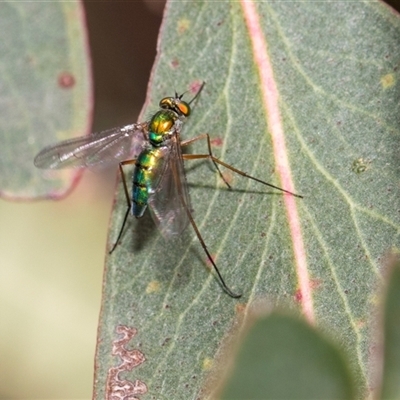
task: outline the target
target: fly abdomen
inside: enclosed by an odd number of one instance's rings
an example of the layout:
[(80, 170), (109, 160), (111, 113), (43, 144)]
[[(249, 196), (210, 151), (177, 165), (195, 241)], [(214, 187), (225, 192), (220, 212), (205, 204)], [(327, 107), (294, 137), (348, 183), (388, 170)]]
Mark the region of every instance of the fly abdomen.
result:
[[(138, 218), (142, 217), (147, 207), (148, 201), (148, 190), (145, 184), (142, 184), (136, 181), (135, 180), (133, 184), (132, 205), (132, 214), (136, 217)], [(134, 175), (134, 180), (135, 178), (135, 173)]]
[(141, 152), (136, 161), (133, 177), (132, 202), (132, 214), (138, 218), (142, 217), (147, 207), (149, 198), (151, 194), (157, 186), (160, 178), (163, 164), (163, 153), (162, 149), (146, 149)]

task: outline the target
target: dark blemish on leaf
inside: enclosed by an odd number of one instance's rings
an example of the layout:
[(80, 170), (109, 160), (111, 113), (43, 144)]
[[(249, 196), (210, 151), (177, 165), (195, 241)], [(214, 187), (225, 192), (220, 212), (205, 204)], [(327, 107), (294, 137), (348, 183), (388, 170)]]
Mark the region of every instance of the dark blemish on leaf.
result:
[(354, 159), (352, 166), (352, 171), (358, 174), (365, 172), (369, 167), (371, 162), (370, 161), (363, 158), (359, 158), (355, 160)]
[(163, 346), (167, 344), (168, 344), (168, 342), (172, 339), (170, 338), (165, 338), (161, 346)]
[(266, 237), (266, 233), (264, 232), (262, 232), (261, 235), (261, 237)]
[(297, 289), (295, 293), (294, 298), (296, 302), (301, 302), (302, 300), (302, 293), (300, 289)]
[(179, 64), (179, 61), (177, 59), (173, 59), (171, 62), (172, 69), (173, 68), (175, 69), (178, 68)]
[(356, 326), (359, 330), (360, 329), (365, 327), (365, 321), (363, 320), (360, 320), (356, 321)]
[(337, 121), (336, 125), (339, 126), (342, 124), (342, 121)]
[(312, 289), (316, 289), (320, 288), (320, 287), (322, 284), (321, 280), (317, 279), (313, 279), (310, 281), (311, 285), (310, 284), (311, 288)]
[(202, 81), (197, 80), (193, 82), (189, 85), (189, 90), (192, 94), (196, 95), (202, 86), (203, 86), (204, 82)]
[(235, 308), (235, 312), (238, 314), (242, 314), (246, 309), (247, 305), (244, 303), (239, 303), (237, 304), (236, 304)]
[(224, 22), (224, 20), (222, 20), (218, 22), (217, 25), (217, 26), (221, 26)]
[(59, 74), (58, 79), (58, 83), (61, 88), (67, 89), (72, 88), (75, 84), (75, 80), (74, 76), (70, 73), (66, 72), (63, 72)]
[(219, 137), (211, 139), (211, 145), (217, 147), (221, 147), (223, 144), (223, 139)]

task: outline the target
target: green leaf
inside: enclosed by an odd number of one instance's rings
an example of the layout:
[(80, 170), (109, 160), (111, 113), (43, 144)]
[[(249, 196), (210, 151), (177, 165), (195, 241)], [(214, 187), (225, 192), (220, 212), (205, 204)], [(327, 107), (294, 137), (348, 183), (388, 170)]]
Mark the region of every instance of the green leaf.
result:
[[(96, 396), (105, 398), (106, 383), (115, 365), (124, 364), (111, 349), (120, 337), (116, 332), (117, 326), (138, 330), (126, 348), (139, 350), (147, 360), (119, 377), (133, 383), (137, 379), (147, 385), (149, 397), (175, 399), (202, 398), (206, 379), (213, 379), (219, 370), (212, 368), (214, 358), (219, 353), (222, 339), (248, 318), (249, 304), (267, 302), (297, 308), (338, 342), (348, 353), (360, 397), (368, 397), (371, 337), (371, 322), (376, 290), (381, 280), (381, 260), (386, 250), (398, 244), (400, 197), (398, 150), (399, 126), (399, 17), (383, 4), (376, 2), (199, 2), (168, 2), (143, 120), (157, 111), (160, 98), (189, 90), (184, 98), (190, 100), (200, 82), (206, 81), (205, 89), (193, 106), (193, 113), (183, 128), (182, 137), (187, 139), (206, 132), (211, 135), (217, 157), (255, 176), (305, 195), (303, 200), (295, 199), (228, 172), (234, 190), (226, 190), (209, 162), (186, 162), (186, 168), (195, 220), (228, 285), (244, 295), (240, 303), (227, 297), (206, 265), (206, 258), (193, 231), (189, 229), (176, 241), (165, 242), (147, 214), (141, 221), (130, 218), (121, 243), (108, 259), (96, 362)], [(121, 187), (112, 218), (110, 246), (117, 237), (127, 206)], [(206, 153), (206, 144), (198, 142), (191, 147), (192, 153)], [(118, 384), (109, 380), (109, 391)], [(126, 168), (127, 180), (132, 176)]]
[(91, 89), (82, 6), (78, 1), (45, 3), (37, 2), (3, 2), (0, 6), (0, 24), (2, 28), (2, 39), (0, 43), (1, 96), (0, 119), (0, 136), (2, 144), (0, 158), (0, 184), (2, 195), (9, 198), (28, 198), (34, 196), (49, 196), (56, 197), (65, 193), (76, 177), (76, 172), (66, 171), (59, 173), (38, 170), (33, 164), (33, 158), (44, 146), (74, 136), (79, 136), (87, 133), (91, 122)]
[(239, 399), (355, 399), (354, 386), (345, 360), (339, 350), (314, 329), (304, 321), (276, 312), (269, 316), (257, 320), (244, 337), (235, 357), (234, 369), (230, 372), (221, 395), (217, 398), (230, 400)]
[(384, 315), (384, 347), (383, 358), (384, 362), (383, 367), (381, 399), (400, 399), (400, 385), (399, 381), (400, 365), (400, 262), (398, 261), (392, 266), (392, 270), (388, 276), (388, 285), (385, 302)]

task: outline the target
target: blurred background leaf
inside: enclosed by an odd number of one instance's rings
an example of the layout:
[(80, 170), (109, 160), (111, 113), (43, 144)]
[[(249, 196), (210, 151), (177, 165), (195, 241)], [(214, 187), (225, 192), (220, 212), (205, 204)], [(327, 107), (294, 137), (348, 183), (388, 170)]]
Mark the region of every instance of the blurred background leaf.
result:
[(349, 372), (347, 360), (335, 346), (304, 321), (275, 311), (269, 316), (257, 319), (248, 329), (239, 348), (235, 357), (233, 370), (229, 374), (223, 389), (218, 398), (222, 400), (263, 399), (354, 399), (356, 395), (353, 378)]
[(1, 89), (0, 126), (0, 137), (2, 144), (0, 158), (0, 188), (2, 196), (10, 198), (26, 198), (48, 195), (54, 197), (64, 193), (77, 175), (76, 171), (68, 171), (61, 173), (41, 171), (33, 167), (33, 156), (46, 145), (74, 136), (84, 135), (89, 132), (91, 125), (92, 94), (89, 68), (90, 64), (85, 31), (83, 10), (79, 2), (56, 2), (45, 5), (39, 2), (24, 3), (16, 2), (6, 2), (1, 4), (0, 23), (4, 32), (0, 46)]
[(381, 399), (396, 399), (400, 398), (400, 385), (398, 377), (400, 370), (400, 264), (397, 253), (397, 260), (393, 260), (392, 265), (392, 269), (387, 275), (387, 289), (384, 307), (383, 324), (383, 362), (382, 377)]
[[(93, 365), (100, 305), (105, 246), (111, 207), (115, 190), (116, 170), (95, 174), (87, 171), (73, 192), (61, 201), (13, 202), (0, 200), (0, 251), (2, 258), (0, 265), (0, 358), (8, 361), (0, 365), (0, 398), (59, 398), (90, 399), (93, 391)], [(88, 31), (95, 93), (93, 130), (99, 130), (135, 121), (143, 104), (151, 67), (154, 61), (156, 42), (161, 18), (163, 3), (158, 3), (158, 12), (142, 2), (89, 2), (83, 6), (78, 3), (34, 3), (47, 15), (55, 8), (73, 7), (86, 12), (87, 28), (82, 20), (71, 22)], [(64, 187), (58, 186), (71, 171), (62, 171), (59, 183), (39, 182), (39, 187), (47, 186), (51, 190), (66, 191), (71, 180), (66, 177)], [(38, 25), (26, 11), (24, 29), (28, 37), (36, 35), (31, 29), (47, 30), (46, 24)], [(35, 145), (24, 162), (33, 169), (33, 157), (40, 147), (58, 140), (52, 131), (45, 143)], [(31, 9), (33, 3), (10, 2), (0, 4), (1, 11), (8, 7), (18, 10), (24, 7)], [(43, 50), (54, 54), (65, 50), (50, 39)], [(14, 161), (6, 168), (14, 168), (17, 150), (2, 146), (3, 151), (10, 152)], [(18, 193), (37, 193), (38, 187), (20, 187)], [(63, 114), (62, 108), (51, 110)], [(20, 35), (19, 31), (11, 30), (16, 36)], [(34, 101), (40, 104), (42, 96)], [(85, 41), (83, 36), (77, 42)], [(59, 28), (65, 26), (65, 20)], [(15, 193), (9, 196), (15, 198)]]

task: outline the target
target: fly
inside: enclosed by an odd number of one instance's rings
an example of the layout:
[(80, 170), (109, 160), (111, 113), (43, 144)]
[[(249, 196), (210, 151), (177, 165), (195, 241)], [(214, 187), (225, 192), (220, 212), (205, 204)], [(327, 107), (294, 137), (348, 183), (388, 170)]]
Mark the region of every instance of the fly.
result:
[[(142, 217), (148, 207), (158, 228), (166, 239), (178, 236), (191, 224), (207, 257), (213, 266), (224, 291), (233, 298), (238, 298), (242, 295), (234, 293), (226, 284), (216, 264), (212, 258), (192, 216), (188, 189), (182, 160), (207, 159), (212, 161), (217, 171), (227, 187), (232, 188), (220, 172), (220, 165), (236, 173), (265, 185), (300, 198), (301, 196), (251, 176), (216, 158), (212, 153), (210, 138), (208, 134), (203, 134), (188, 140), (181, 140), (180, 135), (184, 122), (191, 112), (191, 105), (201, 92), (205, 82), (189, 103), (182, 100), (183, 94), (164, 98), (159, 102), (160, 109), (147, 122), (128, 125), (61, 142), (43, 149), (34, 159), (35, 166), (42, 169), (79, 168), (118, 165), (120, 170), (127, 203), (127, 208), (118, 237), (110, 252), (114, 251), (121, 238), (130, 211), (137, 218)], [(181, 148), (201, 139), (206, 139), (208, 147), (208, 154), (183, 154)], [(129, 194), (123, 170), (123, 165), (134, 164), (132, 195)]]

